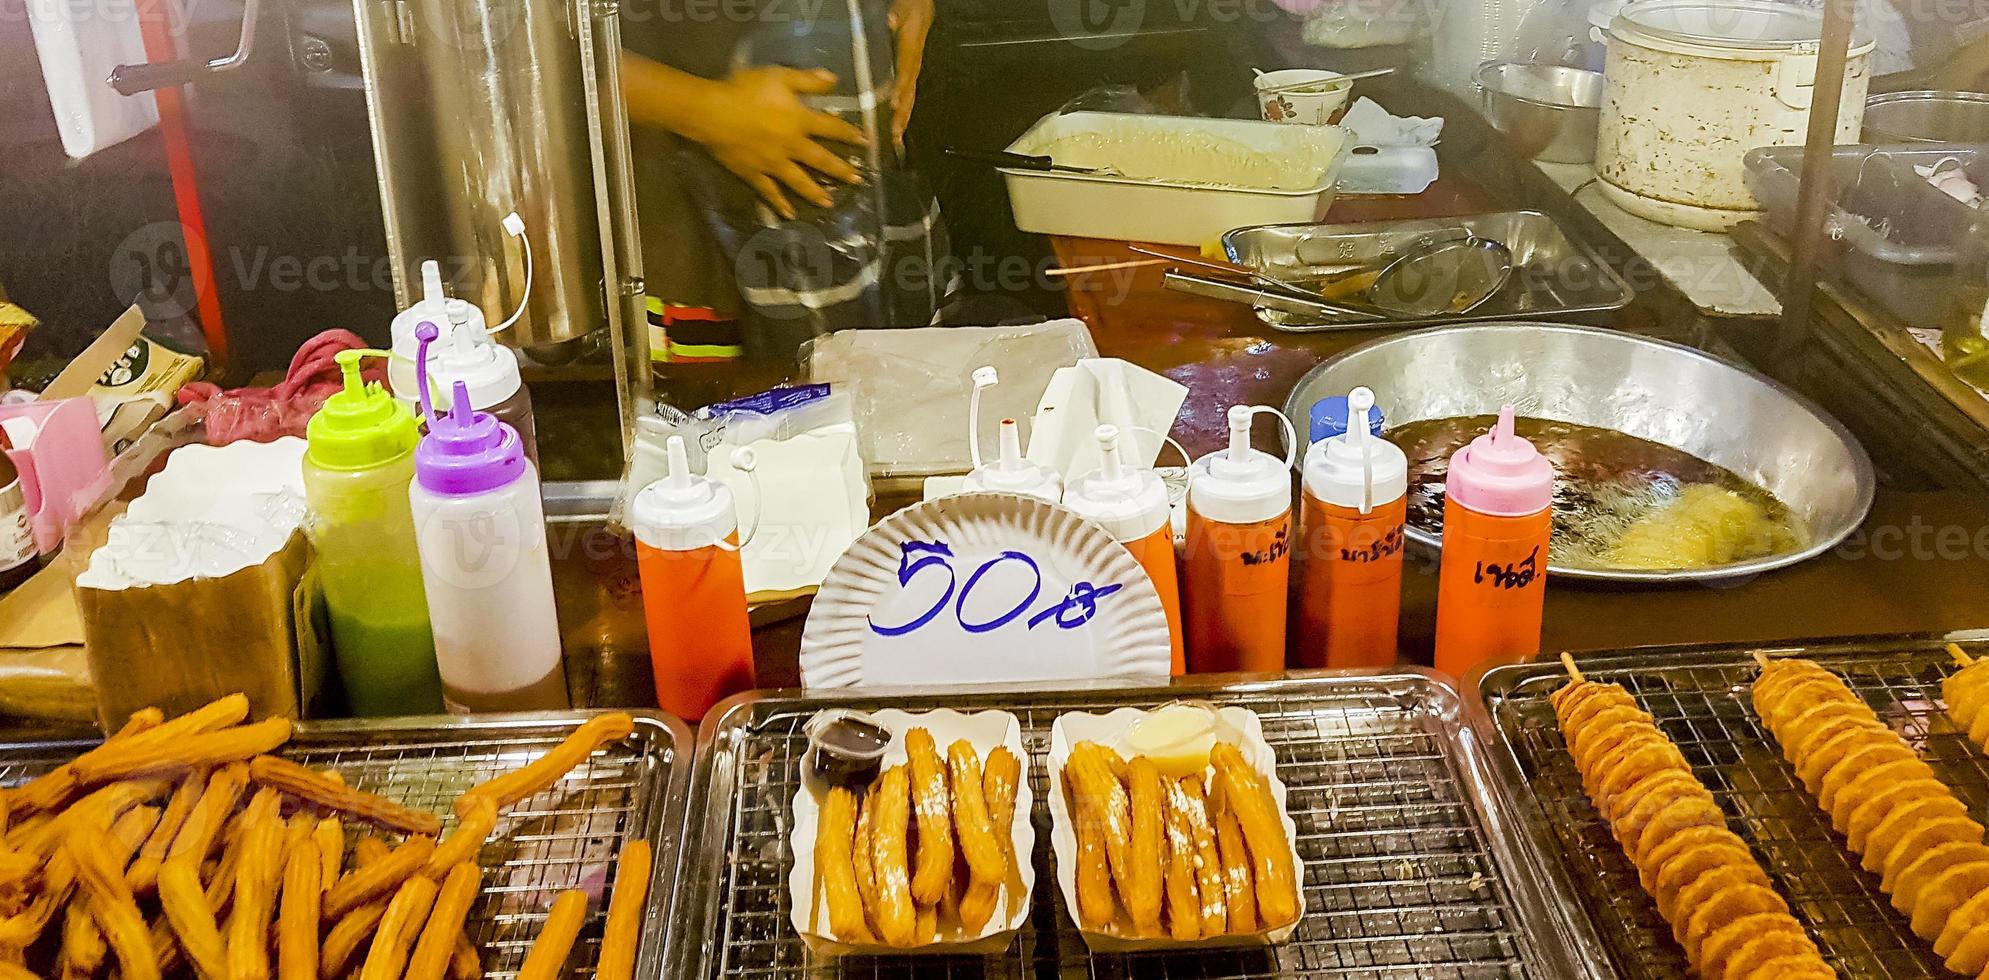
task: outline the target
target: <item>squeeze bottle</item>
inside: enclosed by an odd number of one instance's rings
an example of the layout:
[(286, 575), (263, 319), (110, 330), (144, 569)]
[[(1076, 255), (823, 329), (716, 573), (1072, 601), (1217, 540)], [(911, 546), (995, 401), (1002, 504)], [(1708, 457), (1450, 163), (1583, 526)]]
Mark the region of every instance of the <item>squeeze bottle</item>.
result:
[[(430, 354), (429, 375), (436, 387), (431, 395), (439, 395), (453, 391), (456, 382), (462, 382), (468, 387), (471, 409), (491, 414), (517, 431), (527, 457), (536, 467), (539, 462), (534, 413), (529, 390), (523, 384), (516, 352), (490, 340), (484, 330), (471, 325), (454, 328), (441, 351)], [(451, 402), (441, 406), (446, 411)]]
[(1552, 516), (1553, 467), (1530, 442), (1514, 434), (1514, 406), (1506, 405), (1494, 429), (1457, 452), (1451, 459), (1447, 478), (1435, 642), (1435, 668), (1459, 678), (1488, 659), (1526, 656), (1539, 653)]
[[(426, 260), (421, 263), (422, 297), (396, 315), (390, 325), (391, 351), (388, 373), (388, 389), (413, 412), (417, 408), (419, 391), (416, 363), (423, 347), (416, 333), (423, 322), (432, 324), (439, 332), (437, 340), (447, 342), (460, 327), (483, 335), (488, 329), (481, 310), (473, 304), (446, 296), (437, 261)], [(441, 348), (431, 348), (430, 358), (441, 352)]]
[(1250, 423), (1256, 411), (1278, 413), (1267, 407), (1233, 406), (1229, 411), (1230, 446), (1194, 461), (1189, 476), (1185, 606), (1187, 666), (1195, 672), (1239, 671), (1270, 672), (1284, 668), (1287, 618), (1292, 491), (1290, 463), (1250, 447)]
[(1063, 505), (1084, 518), (1100, 524), (1125, 546), (1146, 571), (1161, 600), (1170, 632), (1172, 674), (1179, 675), (1185, 672), (1181, 599), (1168, 492), (1161, 478), (1150, 469), (1124, 467), (1119, 454), (1119, 430), (1113, 425), (1101, 425), (1094, 431), (1101, 453), (1101, 468), (1097, 472), (1074, 480), (1065, 488)]
[(426, 393), (426, 347), (439, 331), (424, 323), (418, 389), (430, 429), (414, 450), (415, 474), (410, 496), (445, 703), (454, 712), (556, 709), (569, 706), (538, 476), (515, 431), (489, 414), (471, 410), (466, 386), (457, 382), (451, 412), (437, 416)]
[(965, 479), (963, 486), (965, 492), (1006, 492), (1036, 497), (1054, 503), (1059, 502), (1064, 494), (1061, 479), (1055, 471), (1025, 459), (1021, 447), (1018, 425), (1015, 419), (1003, 419), (1000, 428), (1000, 455), (996, 461), (976, 467)]
[(1357, 667), (1393, 665), (1396, 661), (1406, 507), (1407, 459), (1401, 449), (1371, 433), (1369, 418), (1375, 396), (1363, 386), (1349, 394), (1347, 430), (1308, 447), (1303, 468), (1301, 526), (1304, 559), (1300, 587), (1301, 634), (1296, 648), (1300, 667)]
[(416, 540), (410, 493), (418, 435), (414, 414), (379, 385), (365, 383), (360, 376), (361, 357), (387, 355), (382, 351), (348, 350), (336, 355), (344, 384), (309, 421), (301, 475), (313, 518), (309, 523), (329, 613), (335, 657), (351, 711), (360, 716), (432, 714), (442, 711), (443, 701)]
[(681, 718), (695, 722), (722, 698), (755, 687), (753, 654), (734, 497), (721, 482), (690, 473), (683, 437), (671, 435), (667, 442), (669, 474), (638, 492), (630, 505), (658, 705)]

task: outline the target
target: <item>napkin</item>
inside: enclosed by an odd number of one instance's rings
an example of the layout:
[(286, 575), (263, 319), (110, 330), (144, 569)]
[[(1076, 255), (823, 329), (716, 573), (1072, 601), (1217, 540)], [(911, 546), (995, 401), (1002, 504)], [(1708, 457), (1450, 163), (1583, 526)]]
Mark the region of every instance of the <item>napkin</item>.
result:
[(1362, 97), (1345, 113), (1340, 125), (1351, 133), (1355, 149), (1348, 155), (1338, 181), (1339, 192), (1355, 194), (1415, 194), (1427, 189), (1438, 177), (1439, 167), (1433, 147), (1440, 138), (1444, 123), (1443, 118), (1395, 117), (1369, 98)]

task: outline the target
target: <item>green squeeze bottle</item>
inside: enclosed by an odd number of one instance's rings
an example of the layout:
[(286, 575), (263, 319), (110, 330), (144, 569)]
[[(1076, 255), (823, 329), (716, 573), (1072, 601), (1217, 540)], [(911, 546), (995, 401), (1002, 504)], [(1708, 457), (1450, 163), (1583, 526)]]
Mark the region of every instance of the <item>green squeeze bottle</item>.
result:
[(309, 420), (302, 476), (313, 517), (309, 524), (329, 609), (335, 657), (352, 712), (360, 716), (431, 714), (443, 711), (442, 692), (415, 539), (409, 492), (419, 434), (414, 414), (380, 385), (362, 381), (359, 361), (366, 356), (388, 357), (384, 351), (348, 350), (337, 355), (344, 386)]

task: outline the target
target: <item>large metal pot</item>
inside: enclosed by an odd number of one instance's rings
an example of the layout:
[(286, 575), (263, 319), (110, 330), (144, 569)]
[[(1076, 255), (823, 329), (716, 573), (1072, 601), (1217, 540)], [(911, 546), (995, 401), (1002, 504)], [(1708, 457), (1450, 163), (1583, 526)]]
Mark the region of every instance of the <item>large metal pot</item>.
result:
[[(1632, 582), (1673, 582), (1735, 578), (1795, 564), (1833, 548), (1862, 522), (1874, 498), (1874, 473), (1867, 454), (1843, 426), (1804, 399), (1772, 381), (1691, 348), (1609, 330), (1542, 323), (1495, 323), (1443, 328), (1400, 334), (1362, 345), (1320, 365), (1299, 382), (1286, 406), (1290, 417), (1303, 427), (1315, 400), (1360, 386), (1372, 387), (1392, 427), (1421, 420), (1494, 414), (1508, 402), (1522, 415), (1612, 429), (1687, 452), (1722, 467), (1772, 492), (1805, 522), (1810, 538), (1801, 551), (1708, 569), (1641, 571), (1549, 567), (1552, 574), (1581, 579)], [(1408, 534), (1419, 545), (1436, 550), (1439, 540), (1413, 527)]]
[(1873, 96), (1867, 101), (1864, 122), (1865, 142), (1879, 144), (1914, 143), (1989, 143), (1989, 94), (1969, 92), (1935, 91), (1904, 91)]

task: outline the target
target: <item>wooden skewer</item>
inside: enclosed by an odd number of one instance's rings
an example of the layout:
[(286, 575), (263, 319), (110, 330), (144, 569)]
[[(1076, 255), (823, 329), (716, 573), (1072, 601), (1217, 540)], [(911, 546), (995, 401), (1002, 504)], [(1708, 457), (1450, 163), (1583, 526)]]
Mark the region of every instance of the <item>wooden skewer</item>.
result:
[(1573, 683), (1584, 683), (1585, 679), (1582, 673), (1576, 665), (1572, 653), (1564, 651), (1560, 656), (1560, 660)]
[(1976, 659), (1967, 653), (1956, 643), (1951, 642), (1946, 645), (1946, 649), (1957, 664), (1963, 667), (1971, 666)]
[(1058, 268), (1045, 270), (1043, 275), (1057, 277), (1134, 268), (1141, 268), (1169, 264), (1171, 259), (1151, 258), (1082, 266)]

